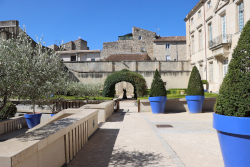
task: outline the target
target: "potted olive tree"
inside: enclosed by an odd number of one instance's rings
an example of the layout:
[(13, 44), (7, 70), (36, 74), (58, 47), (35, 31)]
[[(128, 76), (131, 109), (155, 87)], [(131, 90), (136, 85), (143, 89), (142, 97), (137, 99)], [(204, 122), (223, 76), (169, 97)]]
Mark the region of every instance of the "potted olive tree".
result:
[[(50, 97), (50, 96), (58, 86), (59, 82), (64, 82), (67, 75), (63, 69), (63, 65), (60, 60), (58, 56), (54, 51), (43, 46), (41, 40), (36, 43), (24, 32), (21, 32), (19, 36), (3, 41), (1, 41), (0, 45), (2, 49), (0, 53), (3, 58), (1, 56), (1, 68), (3, 68), (2, 72), (5, 71), (3, 74), (4, 77), (1, 77), (2, 84), (1, 85), (1, 95), (3, 91), (4, 100), (10, 98), (12, 94), (12, 96), (16, 96), (20, 99), (24, 99), (24, 101), (30, 101), (33, 109), (33, 114), (24, 114), (30, 129), (40, 123), (41, 113), (36, 113), (35, 108), (36, 104)], [(5, 70), (9, 70), (12, 72), (8, 72)], [(4, 106), (4, 102), (2, 106)]]
[(149, 95), (149, 99), (152, 111), (155, 114), (164, 113), (166, 103), (167, 99), (167, 92), (163, 82), (159, 73), (157, 69), (156, 69), (150, 91)]
[(217, 130), (219, 140), (225, 166), (229, 167), (244, 166), (249, 166), (250, 162), (250, 128), (249, 130), (250, 124), (250, 22), (249, 20), (243, 29), (241, 34), (237, 45), (232, 55), (232, 59), (229, 65), (229, 69), (227, 74), (224, 79), (220, 89), (214, 109), (213, 127)]
[(204, 100), (204, 90), (200, 75), (198, 70), (196, 66), (194, 66), (191, 73), (188, 84), (188, 87), (186, 93), (186, 98), (190, 114), (191, 113), (198, 113), (202, 112), (202, 108)]

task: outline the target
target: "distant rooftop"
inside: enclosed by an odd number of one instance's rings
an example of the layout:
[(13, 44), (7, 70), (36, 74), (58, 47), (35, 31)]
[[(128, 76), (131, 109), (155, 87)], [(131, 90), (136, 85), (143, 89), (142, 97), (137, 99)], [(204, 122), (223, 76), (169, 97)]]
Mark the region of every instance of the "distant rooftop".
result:
[(171, 36), (169, 37), (159, 37), (159, 38), (154, 40), (154, 42), (163, 42), (167, 41), (172, 42), (170, 41), (179, 42), (185, 42), (186, 40), (186, 36)]

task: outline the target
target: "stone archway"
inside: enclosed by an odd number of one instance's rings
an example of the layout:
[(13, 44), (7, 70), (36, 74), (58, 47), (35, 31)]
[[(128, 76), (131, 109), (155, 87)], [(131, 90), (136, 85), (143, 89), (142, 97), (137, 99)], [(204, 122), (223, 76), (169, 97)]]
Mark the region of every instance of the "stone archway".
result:
[(113, 97), (115, 93), (115, 84), (120, 82), (125, 81), (130, 83), (134, 86), (134, 90), (135, 96), (141, 97), (144, 95), (147, 88), (146, 82), (144, 78), (139, 74), (134, 72), (132, 72), (126, 69), (123, 69), (123, 70), (113, 73), (107, 77), (107, 78), (105, 81), (103, 91), (103, 96), (106, 97)]

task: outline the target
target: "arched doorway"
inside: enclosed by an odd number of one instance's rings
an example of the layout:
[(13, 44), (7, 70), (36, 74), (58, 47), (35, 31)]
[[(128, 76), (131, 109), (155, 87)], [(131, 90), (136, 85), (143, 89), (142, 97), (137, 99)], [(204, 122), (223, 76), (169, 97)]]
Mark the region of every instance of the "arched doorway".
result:
[(128, 96), (132, 96), (134, 93), (134, 87), (131, 83), (124, 81), (116, 83), (115, 88), (115, 92), (116, 92), (115, 94), (119, 96), (123, 95), (124, 92), (123, 91), (124, 87), (126, 89), (127, 95)]
[(113, 97), (115, 93), (115, 85), (120, 82), (124, 81), (128, 82), (132, 84), (134, 88), (134, 93), (136, 97), (141, 97), (144, 95), (147, 88), (146, 82), (144, 78), (140, 74), (133, 72), (130, 71), (126, 69), (123, 69), (123, 70), (113, 73), (110, 75), (109, 75), (105, 81), (103, 91), (103, 96), (106, 97)]

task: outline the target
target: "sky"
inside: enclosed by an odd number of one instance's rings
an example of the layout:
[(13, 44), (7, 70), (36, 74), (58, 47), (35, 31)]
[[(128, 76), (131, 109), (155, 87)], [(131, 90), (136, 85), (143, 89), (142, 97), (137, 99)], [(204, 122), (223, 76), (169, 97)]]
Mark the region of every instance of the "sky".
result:
[(76, 40), (80, 38), (88, 42), (88, 46), (91, 50), (102, 49), (104, 42), (112, 42), (117, 41), (118, 37), (132, 32), (132, 27), (137, 27), (151, 31), (157, 32), (161, 36), (186, 36), (185, 17), (200, 0), (0, 0), (0, 21), (13, 20), (18, 20), (21, 27), (25, 26), (28, 35), (36, 41), (36, 37), (43, 39), (47, 46), (54, 44), (60, 44)]

